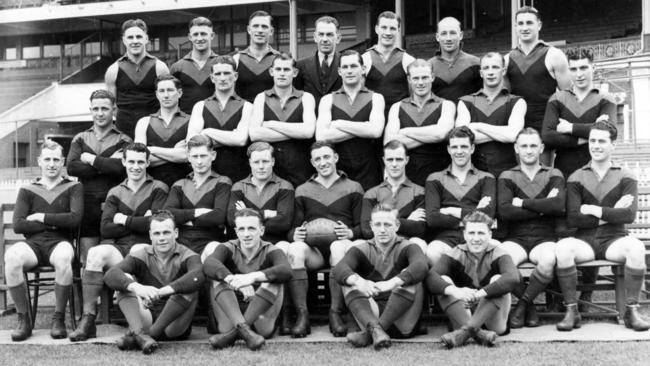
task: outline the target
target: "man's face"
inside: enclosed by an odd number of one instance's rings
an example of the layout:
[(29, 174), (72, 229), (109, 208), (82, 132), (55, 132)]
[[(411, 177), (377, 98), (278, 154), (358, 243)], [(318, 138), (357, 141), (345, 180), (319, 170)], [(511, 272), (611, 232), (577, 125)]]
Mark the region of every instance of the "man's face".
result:
[(585, 58), (584, 59), (572, 60), (568, 60), (569, 67), (569, 71), (572, 83), (577, 88), (581, 90), (586, 90), (592, 86), (593, 74), (594, 69), (589, 59)]
[(431, 67), (421, 66), (416, 67), (411, 67), (409, 71), (408, 81), (410, 85), (411, 89), (415, 95), (422, 97), (427, 97), (430, 93), (432, 88), (433, 78)]
[(317, 45), (318, 50), (322, 53), (327, 55), (332, 54), (336, 51), (336, 47), (340, 42), (341, 38), (341, 34), (333, 23), (322, 22), (318, 22), (315, 29), (314, 34), (314, 40)]
[(274, 81), (274, 86), (281, 88), (287, 88), (291, 86), (294, 78), (298, 75), (298, 71), (293, 65), (293, 60), (286, 60), (278, 59), (273, 62), (272, 66), (269, 71)]
[(483, 79), (483, 83), (484, 87), (495, 88), (502, 84), (503, 78), (506, 71), (503, 66), (502, 59), (499, 57), (486, 57), (482, 59), (480, 67), (480, 74)]
[(138, 27), (132, 27), (127, 29), (124, 33), (122, 37), (123, 44), (125, 45), (127, 53), (134, 56), (138, 56), (146, 52), (146, 46), (149, 40), (147, 35), (145, 31)]
[(376, 242), (381, 245), (387, 245), (392, 243), (397, 236), (397, 232), (399, 228), (399, 221), (397, 218), (397, 210), (390, 212), (381, 211), (372, 213), (370, 225), (372, 231)]
[(357, 85), (362, 82), (364, 73), (365, 71), (357, 55), (347, 55), (340, 58), (339, 73), (341, 77), (344, 84), (351, 86)]
[(393, 179), (402, 179), (405, 175), (405, 169), (409, 159), (403, 147), (400, 147), (396, 149), (384, 149), (384, 155), (383, 159), (384, 161), (386, 174)]
[(471, 162), (471, 156), (474, 151), (474, 145), (470, 143), (470, 139), (467, 137), (457, 138), (459, 137), (452, 137), (449, 141), (447, 149), (451, 157), (453, 165), (460, 167), (464, 167)]
[(97, 98), (91, 100), (90, 105), (90, 110), (93, 120), (94, 125), (100, 128), (105, 128), (113, 123), (113, 116), (116, 110), (114, 103), (110, 99), (104, 98)]
[(146, 168), (148, 167), (149, 163), (145, 152), (140, 152), (129, 150), (126, 151), (126, 156), (122, 158), (122, 165), (126, 168), (127, 176), (129, 180), (134, 182), (138, 182), (146, 178)]
[(517, 15), (515, 27), (520, 42), (533, 42), (537, 41), (539, 36), (539, 32), (541, 29), (541, 21), (539, 21), (536, 15), (531, 13), (524, 13)]
[(149, 234), (154, 250), (158, 253), (164, 254), (174, 250), (178, 235), (178, 231), (174, 223), (170, 218), (163, 221), (152, 220), (150, 225)]
[(242, 248), (251, 250), (252, 249), (256, 249), (260, 244), (262, 236), (264, 232), (264, 228), (257, 217), (252, 216), (235, 217), (235, 229), (237, 237), (239, 240)]
[(375, 31), (378, 36), (378, 43), (383, 46), (390, 47), (394, 46), (400, 30), (400, 26), (397, 19), (391, 19), (382, 17), (378, 19), (378, 23), (375, 27)]
[(43, 176), (52, 179), (58, 178), (62, 173), (63, 168), (65, 160), (60, 149), (53, 149), (43, 148), (38, 159), (38, 164), (41, 170)]
[(180, 98), (182, 94), (182, 90), (178, 89), (172, 80), (165, 80), (159, 82), (156, 89), (156, 96), (162, 108), (175, 108), (178, 104)]
[(440, 48), (443, 52), (452, 53), (457, 51), (460, 47), (460, 43), (463, 38), (463, 33), (460, 28), (458, 23), (448, 19), (441, 21), (438, 25), (438, 30), (436, 34), (436, 39), (439, 44)]
[(326, 178), (332, 176), (336, 171), (336, 164), (338, 160), (338, 155), (330, 148), (325, 146), (311, 151), (311, 164), (316, 170), (319, 176)]
[(212, 163), (216, 157), (216, 151), (210, 149), (206, 146), (199, 146), (190, 148), (187, 152), (188, 160), (192, 167), (194, 174), (206, 174), (210, 172)]
[(214, 84), (216, 89), (222, 92), (228, 92), (233, 90), (238, 74), (230, 64), (221, 63), (219, 64), (215, 64), (212, 68), (211, 79)]
[(265, 45), (269, 43), (273, 33), (273, 29), (270, 17), (264, 16), (258, 16), (251, 19), (247, 27), (247, 30), (249, 34), (251, 39), (251, 43), (257, 45)]
[(202, 52), (208, 52), (211, 48), (211, 43), (215, 35), (212, 27), (199, 25), (196, 25), (191, 27), (188, 34), (188, 38), (192, 45), (194, 50)]
[(468, 222), (465, 227), (463, 232), (465, 241), (471, 254), (480, 254), (484, 252), (487, 248), (490, 242), (491, 236), (491, 231), (487, 224), (483, 223), (473, 222)]
[(608, 131), (592, 129), (589, 134), (589, 138), (588, 142), (589, 146), (589, 149), (592, 161), (599, 162), (606, 162), (609, 160), (612, 153), (614, 149), (614, 144), (612, 140)]
[(249, 162), (251, 169), (252, 176), (261, 181), (265, 181), (270, 178), (273, 172), (274, 162), (275, 162), (270, 150), (262, 150), (260, 151), (253, 151), (249, 159)]
[(544, 146), (538, 134), (521, 134), (517, 139), (514, 146), (516, 154), (517, 154), (522, 165), (527, 165), (531, 166), (537, 164), (540, 156), (544, 150)]

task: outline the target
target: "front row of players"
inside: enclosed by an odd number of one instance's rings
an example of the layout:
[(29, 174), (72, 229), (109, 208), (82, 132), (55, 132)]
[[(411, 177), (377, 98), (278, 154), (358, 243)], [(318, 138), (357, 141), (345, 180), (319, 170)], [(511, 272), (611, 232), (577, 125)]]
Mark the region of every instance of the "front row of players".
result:
[[(591, 162), (569, 177), (566, 191), (562, 174), (538, 163), (543, 147), (538, 132), (524, 128), (516, 138), (515, 148), (520, 164), (499, 176), (497, 195), (493, 176), (475, 169), (469, 162), (473, 151), (473, 134), (466, 126), (452, 130), (447, 146), (453, 162), (447, 170), (429, 176), (425, 190), (407, 180), (404, 173), (408, 158), (403, 144), (391, 141), (385, 148), (386, 181), (364, 194), (360, 186), (335, 168), (338, 157), (332, 146), (318, 141), (311, 148), (311, 163), (318, 173), (295, 191), (295, 203), (291, 203), (292, 185), (273, 175), (272, 146), (257, 142), (249, 150), (252, 175), (234, 186), (229, 200), (231, 181), (212, 172), (210, 166), (215, 156), (210, 139), (198, 135), (187, 143), (187, 154), (194, 173), (174, 184), (169, 195), (166, 185), (147, 176), (148, 149), (138, 142), (124, 148), (122, 159), (128, 179), (109, 191), (101, 221), (102, 244), (89, 249), (83, 279), (84, 317), (70, 339), (81, 340), (95, 336), (96, 300), (104, 283), (119, 291), (118, 302), (129, 323), (130, 332), (118, 342), (121, 348), (139, 347), (148, 353), (156, 347), (155, 339), (172, 339), (186, 337), (204, 275), (213, 281), (211, 295), (220, 333), (209, 340), (215, 348), (225, 347), (242, 337), (251, 349), (259, 348), (272, 333), (283, 300), (294, 305), (297, 316), (292, 329), (284, 323), (289, 317), (285, 311), (280, 329), (299, 338), (309, 333), (306, 271), (321, 268), (328, 256), (332, 267), (330, 327), (335, 336), (348, 333), (340, 316), (345, 304), (362, 329), (346, 336), (355, 347), (373, 344), (377, 349), (391, 344), (387, 333), (403, 336), (413, 335), (422, 307), (422, 285), (435, 296), (457, 329), (441, 338), (448, 347), (459, 346), (472, 336), (481, 344), (492, 345), (497, 335), (505, 332), (511, 292), (521, 299), (509, 319), (511, 328), (537, 325), (532, 301), (546, 286), (556, 272), (567, 307), (566, 317), (556, 326), (562, 331), (581, 326), (576, 304), (576, 263), (601, 258), (625, 263), (626, 326), (641, 331), (650, 327), (638, 314), (638, 298), (645, 270), (643, 243), (627, 235), (623, 225), (635, 219), (637, 187), (633, 175), (610, 162), (617, 130), (607, 122), (596, 122), (589, 135)], [(24, 234), (27, 240), (8, 248), (5, 259), (9, 291), (17, 307), (19, 323), (11, 338), (22, 341), (31, 335), (26, 288), (21, 271), (42, 264), (52, 264), (56, 270), (56, 304), (51, 336), (58, 338), (67, 336), (63, 314), (70, 290), (72, 250), (70, 233), (82, 218), (81, 184), (64, 179), (62, 149), (57, 143), (45, 142), (39, 157), (43, 177), (19, 191), (14, 218), (16, 232)], [(335, 220), (336, 240), (328, 247), (309, 247), (303, 223), (325, 217)], [(511, 224), (502, 244), (490, 239), (496, 202), (500, 220)], [(574, 236), (557, 240), (553, 219), (563, 216), (566, 207), (568, 226), (579, 228)], [(238, 239), (218, 244), (223, 228), (208, 224), (227, 215)], [(426, 237), (426, 223), (434, 213), (440, 216), (436, 223), (446, 222), (429, 246), (417, 236)], [(524, 289), (515, 265), (528, 259), (537, 265)], [(280, 242), (276, 230), (288, 229), (289, 217), (293, 217), (292, 243)], [(450, 240), (448, 234), (458, 229), (462, 217), (464, 238)], [(250, 304), (243, 314), (239, 309), (237, 295)], [(268, 239), (275, 238), (276, 245), (261, 239), (268, 225)], [(157, 213), (166, 205), (173, 213)], [(204, 266), (197, 253), (204, 249)], [(235, 209), (226, 214), (228, 200)], [(477, 305), (472, 316), (465, 309)]]

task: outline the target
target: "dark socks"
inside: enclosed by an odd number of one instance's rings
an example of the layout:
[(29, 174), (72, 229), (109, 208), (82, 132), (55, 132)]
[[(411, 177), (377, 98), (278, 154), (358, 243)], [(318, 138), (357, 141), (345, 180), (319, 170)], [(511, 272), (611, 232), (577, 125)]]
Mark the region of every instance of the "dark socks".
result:
[(96, 314), (97, 299), (101, 294), (104, 285), (103, 278), (104, 275), (103, 272), (85, 270), (82, 276), (82, 292), (84, 301), (83, 308), (83, 313)]
[(14, 302), (16, 309), (17, 313), (27, 314), (29, 310), (29, 306), (27, 292), (28, 291), (27, 286), (25, 282), (13, 287), (9, 287), (9, 292)]
[(640, 292), (641, 291), (644, 279), (645, 269), (641, 268), (640, 269), (632, 268), (625, 266), (624, 269), (624, 285), (626, 293), (626, 305), (632, 305), (637, 304)]
[(187, 311), (192, 303), (182, 296), (178, 295), (172, 295), (167, 301), (160, 314), (150, 328), (149, 335), (154, 338), (159, 338), (163, 335), (166, 328), (170, 324), (186, 311)]
[(118, 304), (120, 309), (124, 315), (126, 319), (130, 329), (135, 333), (139, 333), (144, 329), (144, 325), (142, 317), (140, 311), (140, 306), (137, 297), (134, 295), (124, 295), (118, 300)]
[(251, 325), (263, 314), (271, 307), (276, 300), (277, 296), (268, 290), (260, 287), (256, 292), (253, 298), (247, 308), (244, 314), (244, 318), (247, 324)]
[(531, 304), (537, 296), (537, 295), (543, 291), (552, 280), (552, 277), (547, 277), (542, 274), (535, 268), (529, 278), (529, 283), (520, 299), (525, 302)]
[(493, 299), (488, 299), (484, 298), (480, 300), (476, 310), (467, 324), (471, 328), (478, 329), (488, 320), (493, 317), (498, 310), (498, 307)]
[(407, 291), (403, 288), (396, 288), (391, 294), (388, 300), (385, 308), (379, 319), (379, 323), (384, 330), (389, 329), (395, 321), (404, 315), (412, 305), (415, 299), (415, 294)]
[(244, 323), (245, 321), (244, 317), (241, 312), (238, 301), (236, 297), (235, 293), (232, 289), (228, 288), (229, 289), (222, 289), (215, 295), (215, 299), (222, 312), (226, 315), (233, 325)]
[(289, 290), (291, 298), (296, 309), (307, 310), (307, 302), (308, 280), (307, 273), (306, 269), (302, 268), (303, 269), (294, 269), (292, 279), (288, 282), (287, 287)]
[(331, 301), (331, 305), (330, 310), (340, 313), (343, 311), (343, 306), (344, 304), (342, 290), (340, 285), (331, 275), (329, 278), (329, 282)]
[(65, 312), (70, 293), (71, 285), (61, 285), (56, 282), (54, 286), (55, 298), (55, 312)]
[(458, 300), (448, 306), (443, 310), (450, 320), (452, 324), (453, 329), (458, 329), (462, 326), (468, 324), (471, 318), (471, 316), (462, 301)]
[(372, 310), (369, 299), (359, 291), (355, 290), (351, 290), (345, 297), (345, 301), (347, 306), (359, 323), (360, 322), (363, 327), (372, 322), (377, 322), (377, 319)]
[(576, 298), (577, 276), (577, 270), (575, 265), (565, 268), (557, 268), (556, 272), (559, 284), (566, 304), (574, 304), (577, 302)]

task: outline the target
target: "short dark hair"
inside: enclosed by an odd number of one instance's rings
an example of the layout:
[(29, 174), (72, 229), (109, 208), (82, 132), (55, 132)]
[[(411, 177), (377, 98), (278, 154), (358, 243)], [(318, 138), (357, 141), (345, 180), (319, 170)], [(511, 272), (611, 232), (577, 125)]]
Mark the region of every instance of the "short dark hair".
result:
[(401, 26), (401, 17), (397, 14), (391, 11), (385, 11), (381, 13), (380, 13), (377, 18), (377, 22), (378, 24), (381, 18), (392, 19), (396, 19), (398, 23), (398, 26), (402, 27)]
[(423, 59), (419, 58), (411, 62), (407, 67), (407, 75), (410, 76), (411, 69), (415, 67), (428, 67), (430, 70), (432, 75), (434, 74), (433, 69), (433, 65), (429, 62)]
[(195, 148), (203, 146), (207, 147), (209, 151), (214, 149), (214, 144), (213, 140), (209, 137), (202, 134), (198, 134), (193, 136), (187, 141), (186, 150), (188, 151), (193, 148)]
[(145, 22), (141, 19), (128, 19), (122, 23), (121, 32), (122, 35), (126, 34), (125, 33), (129, 28), (136, 27), (141, 29), (146, 33), (148, 32), (148, 28)]
[(590, 130), (591, 131), (596, 130), (600, 130), (609, 132), (610, 138), (612, 142), (616, 140), (617, 138), (617, 127), (612, 123), (608, 121), (598, 121), (591, 125)]
[(320, 16), (314, 23), (315, 27), (316, 27), (318, 23), (327, 23), (334, 24), (338, 32), (340, 30), (340, 26), (339, 23), (337, 19), (331, 16)]
[(263, 224), (263, 220), (262, 216), (259, 211), (249, 208), (245, 208), (235, 212), (234, 216), (234, 220), (236, 223), (236, 219), (240, 217), (257, 217), (261, 226)]
[(448, 143), (453, 138), (467, 138), (469, 139), (471, 144), (474, 144), (475, 136), (475, 135), (471, 129), (467, 126), (459, 126), (461, 127), (456, 127), (454, 128), (448, 133), (447, 138)]
[(396, 150), (400, 148), (403, 148), (407, 156), (408, 154), (408, 149), (404, 143), (398, 140), (394, 139), (389, 141), (383, 146), (384, 151), (385, 150)]
[(320, 140), (318, 141), (313, 142), (310, 147), (310, 152), (321, 148), (323, 147), (327, 147), (336, 152), (334, 145), (329, 142)]
[(575, 60), (586, 59), (590, 62), (588, 63), (593, 63), (594, 57), (593, 49), (589, 48), (570, 48), (565, 51), (566, 56), (568, 61), (572, 60), (577, 61)]
[(274, 154), (274, 149), (272, 145), (267, 142), (261, 141), (256, 141), (251, 144), (247, 149), (246, 155), (250, 158), (253, 152), (260, 151), (270, 150), (272, 158)]
[(485, 54), (480, 58), (479, 66), (480, 65), (481, 65), (484, 59), (488, 58), (492, 58), (495, 57), (501, 60), (501, 64), (503, 68), (505, 65), (505, 60), (503, 55), (497, 52), (489, 52)]
[(49, 138), (46, 138), (41, 145), (39, 151), (41, 152), (46, 149), (49, 150), (59, 150), (62, 157), (64, 151), (62, 145), (61, 145), (57, 142)]
[(156, 210), (150, 217), (149, 220), (149, 226), (154, 221), (162, 222), (167, 220), (171, 220), (174, 226), (175, 229), (176, 227), (175, 217), (172, 212), (166, 209)]
[(361, 55), (358, 51), (350, 49), (347, 50), (343, 51), (340, 56), (340, 58), (343, 58), (345, 56), (349, 56), (353, 55), (358, 57), (359, 62), (363, 67), (364, 63), (363, 59)]
[(531, 127), (526, 127), (524, 128), (518, 132), (517, 136), (516, 134), (515, 142), (518, 141), (519, 137), (522, 135), (537, 135), (540, 139), (541, 142), (541, 136), (539, 132), (535, 129)]
[(295, 67), (296, 65), (296, 60), (292, 57), (290, 53), (286, 52), (281, 52), (275, 56), (272, 62), (271, 67), (274, 67), (276, 61), (279, 60), (291, 60), (292, 62), (292, 67), (296, 68)]
[(261, 10), (257, 10), (250, 15), (248, 23), (249, 25), (253, 18), (258, 17), (267, 17), (269, 18), (269, 22), (271, 25), (272, 27), (273, 19), (272, 15), (265, 11)]
[(523, 14), (534, 14), (538, 20), (539, 21), (541, 21), (541, 17), (538, 10), (535, 8), (531, 6), (522, 6), (515, 14), (515, 20), (518, 15)]
[(114, 103), (115, 105), (116, 100), (115, 96), (110, 91), (103, 89), (99, 89), (92, 92), (89, 99), (91, 102), (95, 99), (109, 99), (113, 105)]
[(157, 88), (159, 83), (165, 81), (172, 81), (177, 89), (180, 90), (182, 89), (182, 85), (181, 81), (174, 76), (170, 74), (163, 74), (159, 76), (158, 76), (155, 82), (155, 87)]
[(138, 142), (133, 142), (126, 146), (123, 150), (123, 151), (122, 155), (124, 159), (126, 159), (127, 151), (132, 151), (140, 153), (144, 153), (146, 154), (146, 158), (149, 159), (150, 155), (150, 151), (145, 144)]
[(237, 65), (234, 60), (232, 56), (228, 55), (222, 55), (216, 57), (214, 63), (211, 67), (211, 73), (213, 70), (215, 65), (220, 64), (224, 64), (231, 65), (233, 69), (233, 71), (237, 71)]
[(194, 26), (207, 26), (211, 28), (213, 28), (213, 24), (209, 19), (205, 17), (200, 16), (195, 18), (194, 18), (190, 21), (188, 25), (188, 29), (192, 28)]
[(485, 213), (481, 211), (475, 210), (463, 217), (462, 222), (466, 228), (468, 223), (482, 223), (487, 225), (487, 226), (490, 231), (493, 224), (493, 220), (490, 216)]

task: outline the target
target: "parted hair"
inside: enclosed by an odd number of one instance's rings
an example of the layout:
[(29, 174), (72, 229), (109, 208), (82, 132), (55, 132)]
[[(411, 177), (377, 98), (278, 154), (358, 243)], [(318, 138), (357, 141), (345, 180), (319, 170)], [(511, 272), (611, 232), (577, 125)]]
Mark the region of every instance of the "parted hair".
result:
[(157, 88), (159, 83), (163, 81), (172, 81), (177, 89), (180, 90), (182, 89), (182, 85), (181, 81), (174, 76), (170, 74), (163, 74), (159, 76), (158, 76), (155, 82), (155, 87)]
[(155, 221), (162, 222), (166, 220), (171, 220), (174, 225), (174, 227), (176, 227), (175, 218), (172, 212), (166, 209), (156, 210), (149, 218), (149, 222), (150, 226), (153, 221)]
[(515, 17), (519, 15), (520, 14), (534, 14), (538, 20), (539, 21), (541, 21), (541, 17), (538, 10), (534, 7), (530, 6), (523, 6), (515, 13)]
[(364, 63), (363, 59), (361, 55), (358, 51), (350, 49), (343, 51), (340, 56), (342, 59), (344, 56), (348, 56), (352, 55), (357, 56), (359, 62), (363, 67)]
[(453, 138), (469, 138), (471, 144), (474, 144), (475, 136), (474, 134), (469, 127), (465, 126), (459, 126), (461, 127), (456, 127), (454, 128), (448, 133), (447, 138), (448, 143)]
[(331, 16), (322, 16), (318, 18), (314, 23), (315, 27), (318, 23), (330, 23), (335, 25), (337, 31), (339, 31), (340, 27), (339, 23), (337, 19)]
[(572, 49), (567, 49), (565, 53), (568, 60), (573, 60), (588, 59), (589, 62), (592, 63), (594, 58), (593, 50), (588, 48), (570, 48)]
[(253, 18), (258, 17), (267, 17), (271, 20), (270, 21), (272, 27), (273, 19), (272, 15), (267, 12), (262, 10), (259, 10), (252, 13), (249, 18), (249, 23), (248, 21), (249, 25)]
[(467, 223), (482, 223), (486, 224), (489, 229), (493, 226), (493, 220), (490, 216), (485, 213), (481, 211), (475, 210), (464, 216), (462, 220), (464, 227), (467, 227)]
[(274, 149), (272, 145), (267, 142), (261, 141), (257, 141), (253, 143), (247, 148), (247, 156), (250, 158), (253, 152), (269, 150), (271, 152), (271, 156), (275, 155), (274, 154)]
[(398, 26), (401, 26), (401, 18), (399, 15), (392, 11), (385, 11), (381, 13), (380, 13), (377, 18), (377, 23), (379, 23), (379, 21), (381, 18), (392, 19), (396, 19), (398, 23)]
[(187, 143), (186, 150), (188, 151), (193, 148), (204, 146), (205, 146), (209, 149), (207, 150), (212, 150), (214, 149), (214, 145), (213, 141), (210, 137), (200, 134), (198, 134), (193, 136), (189, 139)]
[(150, 151), (145, 144), (138, 142), (133, 142), (128, 145), (123, 149), (123, 153), (122, 155), (125, 160), (126, 158), (127, 151), (132, 151), (146, 154), (146, 158), (149, 159), (150, 155)]
[(51, 150), (59, 150), (62, 156), (63, 156), (63, 149), (62, 145), (51, 139), (47, 138), (43, 141), (43, 142), (40, 147), (41, 152), (46, 149)]
[(590, 131), (595, 130), (601, 130), (609, 132), (610, 138), (611, 141), (615, 141), (617, 138), (617, 127), (612, 123), (608, 121), (598, 121), (591, 125)]
[(113, 103), (111, 104), (115, 104), (116, 100), (115, 96), (110, 91), (103, 89), (100, 89), (93, 91), (90, 96), (89, 100), (92, 101), (95, 99), (108, 99)]
[(516, 136), (515, 141), (517, 141), (521, 135), (537, 135), (540, 139), (541, 141), (541, 137), (540, 132), (531, 127), (526, 127), (521, 130), (520, 130)]
[(281, 52), (275, 56), (272, 62), (272, 66), (275, 66), (275, 62), (278, 60), (291, 60), (292, 62), (292, 67), (295, 67), (296, 65), (296, 61), (289, 52)]
[(213, 65), (211, 71), (213, 71), (214, 66), (218, 64), (224, 64), (231, 65), (234, 71), (236, 72), (237, 68), (237, 66), (232, 56), (228, 55), (220, 55), (222, 56), (217, 56)]
[(188, 28), (192, 28), (194, 26), (207, 26), (211, 28), (213, 27), (213, 24), (208, 18), (200, 16), (195, 18), (189, 21)]
[(122, 36), (129, 28), (136, 27), (141, 29), (146, 33), (148, 32), (148, 28), (145, 22), (141, 19), (128, 19), (122, 23), (121, 32)]
[(319, 149), (323, 147), (327, 147), (331, 149), (335, 152), (336, 152), (335, 148), (334, 148), (333, 144), (330, 143), (326, 141), (316, 141), (310, 145), (310, 152), (314, 150), (315, 150)]
[(249, 208), (245, 208), (235, 212), (234, 217), (235, 220), (240, 217), (257, 217), (261, 225), (263, 223), (263, 219), (262, 216), (259, 211)]
[(388, 202), (381, 202), (372, 207), (371, 214), (373, 214), (379, 212), (387, 212), (394, 213), (396, 218), (397, 218), (397, 209), (392, 203)]
[(400, 147), (404, 149), (405, 152), (408, 156), (408, 150), (405, 144), (398, 140), (395, 139), (388, 141), (383, 147), (384, 150), (396, 150)]
[(411, 69), (417, 67), (426, 67), (430, 70), (432, 75), (433, 75), (433, 67), (431, 63), (423, 59), (418, 58), (411, 62), (407, 67), (407, 74), (410, 76)]

